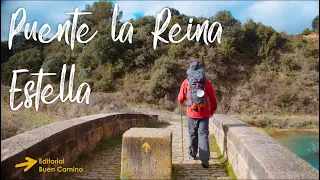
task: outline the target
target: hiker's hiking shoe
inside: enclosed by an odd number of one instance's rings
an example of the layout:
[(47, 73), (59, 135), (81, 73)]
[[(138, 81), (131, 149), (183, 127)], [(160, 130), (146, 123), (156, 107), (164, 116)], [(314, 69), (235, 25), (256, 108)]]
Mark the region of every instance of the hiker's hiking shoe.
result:
[(208, 168), (209, 166), (209, 162), (202, 162), (202, 167), (204, 168)]
[(196, 156), (189, 155), (189, 159), (196, 160)]

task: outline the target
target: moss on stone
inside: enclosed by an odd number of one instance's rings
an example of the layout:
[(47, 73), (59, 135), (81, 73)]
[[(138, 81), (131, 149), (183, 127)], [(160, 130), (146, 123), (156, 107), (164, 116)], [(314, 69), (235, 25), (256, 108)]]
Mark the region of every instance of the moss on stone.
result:
[(236, 180), (237, 179), (232, 167), (231, 164), (230, 165), (226, 159), (225, 159), (221, 153), (221, 152), (216, 141), (216, 139), (211, 133), (209, 137), (210, 141), (210, 151), (212, 151), (218, 153), (219, 157), (219, 159), (218, 159), (224, 166), (226, 170), (226, 174), (228, 175), (230, 179)]

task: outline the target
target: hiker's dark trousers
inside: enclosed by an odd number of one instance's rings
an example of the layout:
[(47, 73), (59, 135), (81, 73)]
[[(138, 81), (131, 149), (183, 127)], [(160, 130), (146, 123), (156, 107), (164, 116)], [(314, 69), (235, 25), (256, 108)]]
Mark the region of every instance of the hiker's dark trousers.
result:
[(204, 162), (205, 162), (209, 161), (210, 153), (208, 136), (209, 132), (208, 126), (209, 122), (209, 118), (197, 119), (195, 119), (188, 117), (188, 128), (190, 140), (189, 151), (189, 155), (194, 157), (197, 155), (198, 151), (198, 146), (199, 148), (199, 152), (200, 160)]

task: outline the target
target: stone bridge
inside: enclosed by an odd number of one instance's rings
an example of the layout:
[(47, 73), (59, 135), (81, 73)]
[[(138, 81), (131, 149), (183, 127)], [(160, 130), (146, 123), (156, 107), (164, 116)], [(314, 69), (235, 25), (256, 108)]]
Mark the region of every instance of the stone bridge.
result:
[[(228, 172), (220, 153), (212, 150), (209, 169), (202, 169), (200, 160), (189, 160), (187, 152), (188, 146), (188, 135), (186, 122), (184, 124), (183, 133), (184, 155), (181, 150), (181, 129), (179, 121), (171, 121), (167, 123), (158, 123), (158, 115), (130, 114), (109, 113), (107, 114), (100, 114), (52, 123), (1, 141), (1, 179), (119, 179), (121, 163), (121, 133), (132, 127), (141, 127), (150, 126), (154, 128), (165, 128), (172, 131), (172, 179), (229, 179), (234, 178)], [(222, 154), (231, 164), (237, 179), (318, 179), (320, 173), (307, 163), (283, 147), (264, 132), (228, 116), (224, 115), (215, 115), (210, 121), (210, 141), (211, 147), (218, 145)], [(34, 158), (38, 162), (25, 173), (23, 168), (16, 168), (15, 165), (24, 162), (26, 157)], [(54, 161), (50, 164), (43, 163), (49, 158)], [(57, 172), (58, 166), (63, 171), (70, 172)], [(41, 170), (46, 169), (47, 172), (38, 172)], [(215, 137), (217, 145), (213, 142)], [(63, 160), (60, 165), (58, 160)]]

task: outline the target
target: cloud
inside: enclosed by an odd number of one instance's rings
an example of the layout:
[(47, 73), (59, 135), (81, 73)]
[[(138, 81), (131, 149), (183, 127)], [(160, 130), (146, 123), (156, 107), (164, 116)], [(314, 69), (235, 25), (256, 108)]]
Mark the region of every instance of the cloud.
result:
[[(123, 11), (123, 16), (122, 21), (127, 21), (132, 18), (136, 19), (137, 17), (149, 15), (154, 16), (165, 7), (175, 8), (181, 13), (189, 16), (204, 17), (208, 18), (215, 15), (218, 11), (227, 10), (231, 12), (235, 18), (240, 20), (243, 24), (250, 18), (257, 22), (272, 26), (276, 31), (285, 31), (289, 33), (296, 34), (300, 33), (306, 27), (311, 28), (311, 22), (315, 16), (319, 14), (319, 1), (120, 1), (114, 1), (119, 4), (119, 8)], [(38, 25), (39, 27), (45, 23), (47, 23), (52, 27), (52, 31), (56, 31), (58, 23), (64, 23), (64, 21), (70, 17), (64, 13), (74, 11), (75, 7), (79, 7), (79, 10), (83, 10), (86, 4), (93, 4), (95, 1), (87, 1), (1, 1), (1, 40), (7, 40), (9, 31), (11, 16), (19, 7), (24, 7), (27, 12), (27, 22), (38, 21)]]
[(280, 31), (285, 31), (289, 33), (296, 34), (301, 33), (304, 28), (311, 28), (311, 22), (315, 16), (319, 14), (319, 1), (259, 1), (250, 6), (243, 10), (239, 18), (242, 22), (246, 22), (247, 19), (251, 18), (257, 22), (261, 22), (266, 25), (272, 26), (275, 30)]
[(176, 9), (181, 13), (191, 16), (195, 16), (210, 17), (215, 15), (217, 11), (234, 7), (242, 2), (237, 1), (183, 1), (115, 1), (119, 4), (119, 8), (123, 11), (123, 17), (122, 21), (126, 21), (137, 16), (133, 15), (137, 12), (144, 12), (144, 15), (149, 15), (154, 16), (164, 8), (168, 7)]
[(39, 30), (42, 25), (46, 23), (51, 26), (51, 31), (48, 37), (54, 34), (57, 29), (59, 23), (63, 24), (70, 16), (65, 14), (67, 12), (74, 12), (74, 10), (77, 6), (79, 9), (79, 11), (84, 10), (86, 4), (92, 4), (92, 1), (80, 1), (76, 2), (72, 1), (1, 1), (1, 40), (7, 40), (9, 35), (9, 30), (11, 18), (12, 13), (15, 13), (18, 8), (23, 7), (26, 11), (27, 16), (26, 23), (32, 23), (37, 20), (38, 24), (37, 30)]
[(152, 15), (154, 16), (165, 7), (171, 7), (177, 9), (180, 13), (192, 16), (210, 17), (215, 15), (218, 11), (225, 10), (231, 11), (234, 17), (244, 23), (250, 18), (257, 22), (261, 22), (266, 25), (272, 26), (276, 31), (285, 31), (290, 34), (297, 34), (302, 32), (304, 28), (311, 28), (311, 22), (315, 16), (319, 14), (319, 1), (118, 1), (120, 8), (124, 13), (122, 21), (126, 21), (132, 18), (136, 18), (135, 13), (138, 12), (144, 12), (144, 15)]

